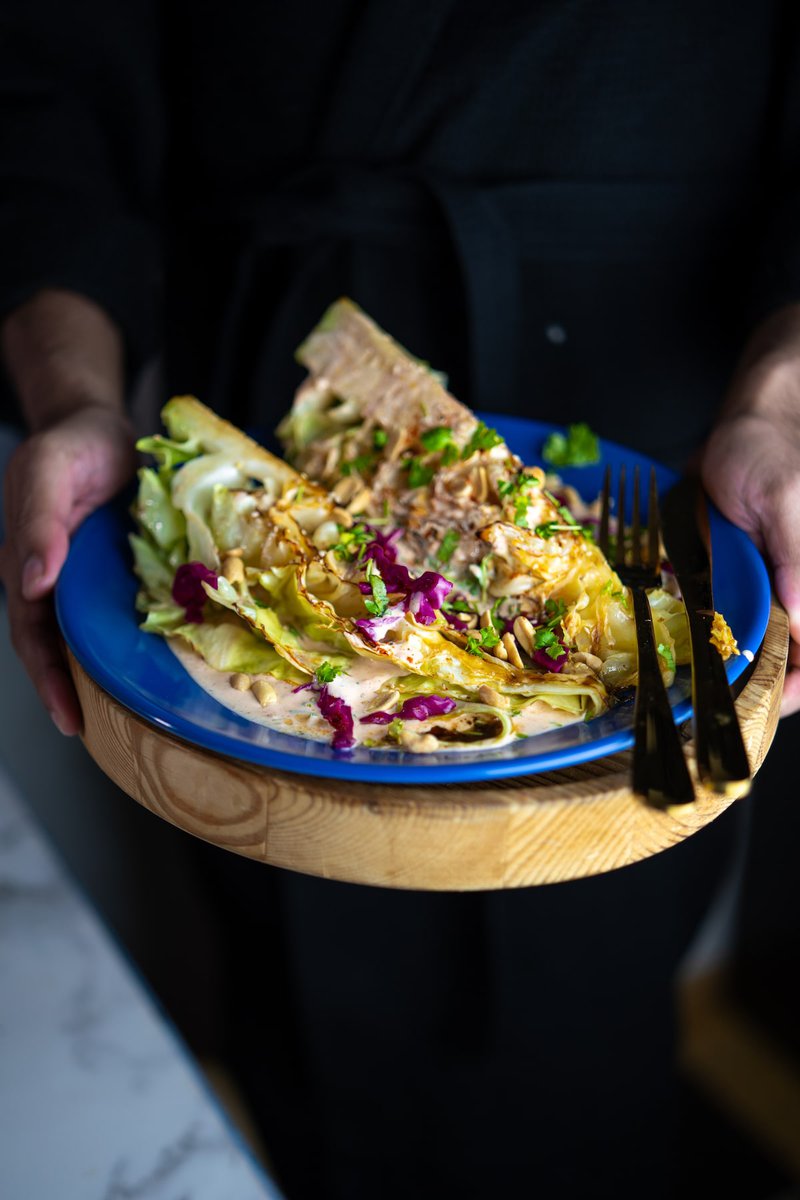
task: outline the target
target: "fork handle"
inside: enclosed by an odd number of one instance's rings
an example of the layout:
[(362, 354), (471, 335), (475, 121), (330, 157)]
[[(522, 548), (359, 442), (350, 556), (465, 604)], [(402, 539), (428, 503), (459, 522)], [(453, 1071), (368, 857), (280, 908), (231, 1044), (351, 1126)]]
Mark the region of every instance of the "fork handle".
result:
[(630, 588), (633, 600), (639, 663), (639, 675), (634, 712), (633, 791), (658, 807), (691, 803), (694, 799), (694, 789), (683, 752), (680, 736), (674, 721), (659, 665), (651, 608), (644, 588)]

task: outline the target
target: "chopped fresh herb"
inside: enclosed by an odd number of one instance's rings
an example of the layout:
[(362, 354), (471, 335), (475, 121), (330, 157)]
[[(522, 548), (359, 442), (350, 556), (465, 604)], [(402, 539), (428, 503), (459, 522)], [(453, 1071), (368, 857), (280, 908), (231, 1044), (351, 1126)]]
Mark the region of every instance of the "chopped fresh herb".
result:
[(674, 672), (676, 665), (673, 651), (670, 647), (663, 643), (659, 643), (657, 649), (658, 653), (663, 659), (668, 670)]
[(446, 612), (452, 611), (474, 615), (474, 610), (466, 600), (460, 598), (453, 601), (447, 600), (443, 601), (442, 606), (442, 610)]
[(527, 511), (528, 513), (528, 500), (524, 497), (519, 497), (515, 503), (514, 523), (521, 528), (528, 528)]
[(492, 624), (497, 631), (502, 635), (505, 630), (505, 625), (503, 620), (499, 615), (499, 609), (506, 597), (499, 597), (492, 606), (490, 612), (490, 617)]
[(540, 524), (535, 527), (534, 531), (537, 536), (546, 539), (551, 538), (556, 532), (562, 528), (557, 522), (553, 520)]
[(460, 456), (458, 447), (453, 441), (445, 446), (442, 455), (441, 462), (444, 467), (451, 465), (458, 460)]
[(614, 599), (618, 600), (626, 610), (628, 607), (628, 600), (624, 591), (620, 590), (614, 590), (614, 579), (609, 579), (601, 590), (600, 595), (609, 595)]
[(460, 539), (460, 532), (454, 529), (449, 529), (445, 534), (442, 540), (436, 555), (436, 559), (439, 564), (448, 564)]
[(344, 668), (340, 666), (335, 666), (326, 660), (316, 669), (315, 674), (316, 681), (320, 684), (325, 685), (333, 681), (339, 674), (343, 673)]
[(367, 563), (367, 581), (370, 585), (372, 590), (372, 598), (363, 601), (368, 612), (377, 618), (384, 615), (389, 606), (386, 586), (373, 560), (369, 559)]
[(430, 483), (434, 476), (434, 469), (424, 466), (419, 458), (413, 456), (406, 459), (403, 465), (408, 472), (408, 484), (410, 488), (416, 488), (424, 486)]
[(558, 660), (564, 652), (564, 647), (561, 641), (551, 626), (544, 626), (536, 629), (534, 635), (534, 648), (545, 652), (548, 657), (554, 660)]
[(347, 529), (339, 524), (339, 541), (331, 548), (338, 558), (347, 561), (360, 561), (367, 543), (371, 540), (372, 535), (363, 523), (359, 523)]
[(470, 635), (467, 640), (466, 651), (474, 655), (479, 655), (482, 650), (489, 650), (498, 644), (500, 640), (500, 636), (495, 628), (491, 625), (487, 627), (479, 630), (474, 635)]
[(540, 485), (540, 480), (536, 477), (522, 471), (509, 480), (501, 480), (497, 486), (500, 498), (514, 503), (514, 523), (521, 528), (528, 528), (527, 513), (529, 502), (528, 493), (531, 489)]
[(559, 641), (553, 629), (547, 626), (543, 626), (536, 629), (534, 633), (534, 645), (536, 649), (545, 649)]
[(600, 458), (599, 439), (586, 423), (569, 424), (566, 435), (560, 432), (553, 432), (546, 440), (542, 450), (542, 457), (550, 464), (559, 467), (580, 467), (598, 462)]
[(373, 435), (372, 439), (374, 449), (379, 450), (385, 447), (388, 441), (388, 434), (386, 430), (377, 427), (373, 429)]
[(342, 476), (348, 476), (355, 472), (363, 475), (367, 473), (374, 467), (377, 457), (374, 451), (370, 451), (359, 455), (350, 460), (341, 463), (340, 468)]
[(566, 613), (566, 604), (562, 601), (557, 599), (549, 598), (545, 600), (545, 611), (548, 617), (548, 625), (552, 626), (561, 621)]
[(488, 589), (488, 571), (492, 556), (491, 551), (481, 560), (480, 564), (473, 565), (472, 571), (483, 593)]
[(453, 437), (452, 430), (448, 427), (444, 426), (440, 426), (424, 431), (420, 437), (420, 441), (425, 450), (432, 452), (442, 451), (453, 442)]
[(482, 451), (489, 450), (502, 443), (503, 439), (495, 430), (487, 426), (483, 421), (479, 421), (475, 430), (461, 452), (461, 459), (466, 460), (476, 453)]

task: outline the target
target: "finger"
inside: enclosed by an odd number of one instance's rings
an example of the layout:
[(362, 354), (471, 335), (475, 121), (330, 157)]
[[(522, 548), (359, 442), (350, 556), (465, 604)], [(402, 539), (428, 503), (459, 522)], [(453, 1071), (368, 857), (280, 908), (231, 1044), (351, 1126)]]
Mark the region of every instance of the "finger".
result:
[(69, 543), (69, 524), (72, 514), (71, 478), (53, 455), (37, 449), (33, 442), (9, 467), (6, 486), (9, 551), (16, 563), (7, 563), (6, 574), (16, 574), (18, 584), (24, 597), (29, 600), (39, 599), (52, 589), (65, 560)]
[(82, 727), (80, 704), (57, 637), (51, 601), (47, 599), (32, 601), (26, 600), (17, 589), (8, 591), (8, 612), (12, 643), (48, 712), (59, 730), (66, 735), (78, 734)]
[(784, 481), (768, 499), (759, 515), (761, 532), (767, 555), (772, 565), (775, 591), (778, 598), (786, 610), (789, 617), (791, 637), (794, 643), (800, 645), (800, 478)]
[(781, 705), (781, 717), (788, 716), (800, 710), (800, 646), (795, 642), (791, 642), (789, 652), (789, 657)]

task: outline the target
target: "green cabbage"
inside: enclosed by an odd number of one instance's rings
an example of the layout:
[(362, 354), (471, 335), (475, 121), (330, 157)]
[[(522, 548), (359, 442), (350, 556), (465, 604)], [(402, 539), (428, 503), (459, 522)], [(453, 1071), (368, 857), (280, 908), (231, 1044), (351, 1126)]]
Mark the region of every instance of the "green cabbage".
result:
[(139, 486), (135, 509), (135, 513), (142, 527), (148, 532), (159, 547), (169, 549), (181, 540), (186, 534), (186, 522), (183, 515), (173, 504), (169, 483), (151, 468), (142, 468), (139, 472)]
[(201, 624), (183, 624), (167, 632), (167, 636), (177, 636), (191, 645), (203, 658), (208, 665), (217, 670), (234, 673), (257, 674), (268, 673), (293, 683), (300, 683), (308, 679), (307, 674), (300, 672), (278, 653), (274, 646), (257, 637), (241, 624), (228, 620), (217, 623), (207, 621)]

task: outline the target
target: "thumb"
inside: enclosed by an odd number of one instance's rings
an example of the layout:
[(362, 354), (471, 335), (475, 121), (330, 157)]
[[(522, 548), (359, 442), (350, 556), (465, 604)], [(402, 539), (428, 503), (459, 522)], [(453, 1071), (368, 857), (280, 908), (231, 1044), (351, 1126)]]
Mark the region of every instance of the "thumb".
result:
[(761, 521), (761, 534), (766, 551), (773, 568), (775, 593), (789, 616), (791, 638), (796, 644), (800, 646), (800, 495), (793, 486), (782, 490), (771, 511), (764, 514)]

